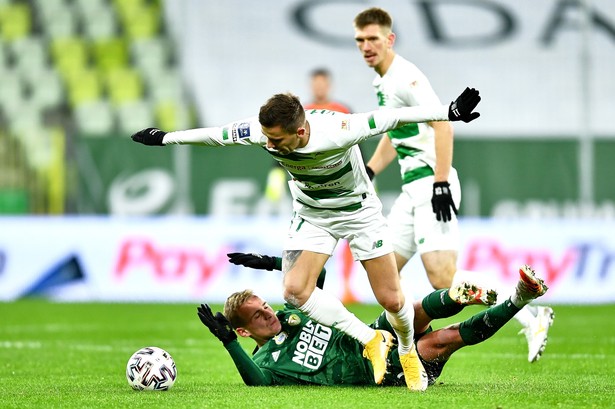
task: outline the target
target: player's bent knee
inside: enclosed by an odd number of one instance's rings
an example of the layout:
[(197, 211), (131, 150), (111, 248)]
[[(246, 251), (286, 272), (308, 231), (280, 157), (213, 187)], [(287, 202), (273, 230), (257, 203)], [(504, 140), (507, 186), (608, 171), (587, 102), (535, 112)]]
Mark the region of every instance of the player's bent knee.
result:
[(396, 312), (400, 311), (403, 306), (403, 298), (394, 296), (378, 297), (377, 295), (377, 300), (382, 307), (386, 310), (390, 312), (396, 313)]
[(303, 305), (308, 299), (311, 294), (303, 289), (301, 291), (296, 288), (292, 288), (286, 287), (284, 293), (284, 297), (285, 301), (294, 306), (299, 307)]

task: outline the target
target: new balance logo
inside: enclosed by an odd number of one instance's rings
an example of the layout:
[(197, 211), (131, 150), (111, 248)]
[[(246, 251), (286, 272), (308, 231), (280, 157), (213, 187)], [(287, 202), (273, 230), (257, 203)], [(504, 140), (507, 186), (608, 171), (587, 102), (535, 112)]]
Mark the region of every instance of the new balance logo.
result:
[(383, 241), (382, 240), (378, 240), (373, 243), (372, 250), (378, 248), (382, 247), (383, 243)]

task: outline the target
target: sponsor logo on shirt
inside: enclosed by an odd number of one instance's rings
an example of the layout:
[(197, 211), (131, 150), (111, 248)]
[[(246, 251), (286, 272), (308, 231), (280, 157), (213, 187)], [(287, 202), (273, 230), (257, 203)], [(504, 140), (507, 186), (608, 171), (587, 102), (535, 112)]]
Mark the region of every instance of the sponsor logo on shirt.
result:
[(297, 342), (292, 360), (294, 362), (309, 369), (317, 370), (322, 363), (324, 354), (328, 345), (332, 332), (331, 328), (315, 323), (310, 320), (305, 325), (298, 336), (300, 340)]
[(282, 163), (280, 164), (286, 168), (299, 171), (305, 170), (320, 169), (333, 169), (341, 166), (343, 162), (340, 160), (336, 162), (331, 164), (321, 165), (308, 166), (302, 165), (297, 165), (286, 163)]
[(347, 130), (349, 129), (348, 122), (347, 120), (342, 120), (341, 123), (341, 129), (343, 130)]

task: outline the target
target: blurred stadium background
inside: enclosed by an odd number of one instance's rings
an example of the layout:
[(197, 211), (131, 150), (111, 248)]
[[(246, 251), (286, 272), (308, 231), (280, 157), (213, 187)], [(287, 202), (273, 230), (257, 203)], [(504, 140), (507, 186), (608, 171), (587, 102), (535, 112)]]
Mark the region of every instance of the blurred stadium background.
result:
[[(547, 302), (615, 302), (615, 185), (613, 180), (615, 149), (615, 78), (615, 4), (612, 0), (432, 1), (292, 1), (106, 0), (0, 0), (0, 301), (40, 294), (62, 300), (126, 300), (221, 301), (237, 287), (251, 287), (272, 301), (280, 301), (279, 277), (270, 273), (244, 271), (226, 263), (225, 253), (232, 250), (279, 254), (290, 208), (283, 186), (274, 199), (264, 194), (271, 161), (266, 155), (243, 149), (149, 148), (130, 142), (129, 134), (151, 125), (166, 130), (219, 125), (255, 114), (263, 101), (274, 92), (292, 91), (309, 101), (308, 74), (315, 67), (326, 66), (334, 73), (334, 96), (350, 105), (355, 112), (377, 108), (370, 85), (373, 75), (353, 45), (352, 17), (371, 4), (388, 9), (395, 19), (396, 50), (424, 70), (444, 103), (468, 86), (479, 88), (483, 97), (478, 122), (456, 125), (455, 162), (464, 189), (461, 213), (463, 240), (460, 267), (489, 272), (513, 283), (515, 266), (528, 262), (544, 273), (552, 289)], [(332, 285), (345, 301), (371, 301), (369, 287), (359, 267), (339, 251), (331, 261)], [(386, 211), (399, 190), (398, 169), (394, 165), (376, 180)], [(418, 261), (404, 271), (418, 295), (430, 290)], [(368, 141), (363, 150), (369, 155), (378, 141)]]

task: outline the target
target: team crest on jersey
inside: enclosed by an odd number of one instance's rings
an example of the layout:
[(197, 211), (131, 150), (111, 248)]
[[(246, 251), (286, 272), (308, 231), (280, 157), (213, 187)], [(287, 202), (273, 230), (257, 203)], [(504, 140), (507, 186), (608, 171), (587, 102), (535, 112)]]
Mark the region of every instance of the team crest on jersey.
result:
[(341, 123), (341, 129), (343, 130), (347, 130), (349, 129), (348, 122), (347, 120), (342, 120)]
[(273, 337), (274, 342), (278, 345), (281, 345), (287, 338), (287, 334), (284, 332), (282, 332)]
[(299, 316), (296, 314), (292, 314), (287, 318), (288, 325), (293, 326), (300, 324), (301, 320)]

